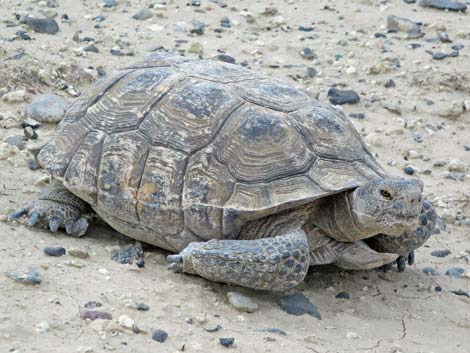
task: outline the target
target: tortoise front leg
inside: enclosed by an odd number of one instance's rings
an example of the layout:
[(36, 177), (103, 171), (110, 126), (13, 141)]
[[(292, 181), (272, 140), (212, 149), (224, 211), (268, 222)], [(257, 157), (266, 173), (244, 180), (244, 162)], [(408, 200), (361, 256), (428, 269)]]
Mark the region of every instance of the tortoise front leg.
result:
[(171, 255), (167, 258), (170, 263), (169, 269), (178, 272), (184, 272), (197, 275), (213, 281), (229, 283), (256, 289), (275, 290), (285, 290), (296, 286), (304, 280), (309, 266), (309, 251), (307, 239), (303, 230), (298, 229), (282, 236), (252, 240), (213, 240), (206, 242), (192, 242), (181, 252), (177, 255)]

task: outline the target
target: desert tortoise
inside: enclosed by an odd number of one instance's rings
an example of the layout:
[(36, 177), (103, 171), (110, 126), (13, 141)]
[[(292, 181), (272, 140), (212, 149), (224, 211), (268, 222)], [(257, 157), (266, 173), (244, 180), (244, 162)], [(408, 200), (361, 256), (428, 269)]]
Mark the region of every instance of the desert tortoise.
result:
[(436, 217), (431, 204), (422, 201), (422, 185), (420, 181), (388, 177), (376, 161), (348, 119), (332, 106), (320, 103), (294, 87), (236, 65), (169, 55), (158, 55), (146, 61), (121, 70), (97, 83), (94, 88), (75, 101), (60, 124), (55, 138), (40, 151), (37, 159), (55, 181), (40, 197), (11, 215), (12, 220), (27, 214), (29, 225), (42, 224), (54, 231), (63, 226), (70, 235), (81, 236), (89, 225), (81, 215), (89, 206), (112, 227), (130, 237), (178, 253), (169, 257), (170, 269), (196, 274), (211, 280), (231, 283), (254, 288), (280, 290), (292, 287), (302, 282), (310, 265), (334, 264), (347, 269), (368, 269), (390, 263), (398, 258), (402, 269), (405, 256), (426, 241), (434, 227)]

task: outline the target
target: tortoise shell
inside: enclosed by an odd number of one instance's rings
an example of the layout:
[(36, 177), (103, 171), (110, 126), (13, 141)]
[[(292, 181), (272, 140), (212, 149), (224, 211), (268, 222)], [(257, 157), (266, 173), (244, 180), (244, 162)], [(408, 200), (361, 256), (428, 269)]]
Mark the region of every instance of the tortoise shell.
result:
[(240, 229), (246, 222), (305, 204), (319, 198), (356, 187), (373, 178), (384, 176), (384, 173), (349, 120), (332, 106), (319, 103), (297, 88), (236, 65), (204, 60), (194, 60), (182, 57), (160, 55), (120, 71), (99, 81), (92, 90), (75, 101), (60, 124), (55, 138), (42, 149), (39, 155), (40, 164), (69, 190), (90, 204), (101, 217), (117, 230), (131, 237), (178, 252), (190, 242), (220, 238), (236, 238)]

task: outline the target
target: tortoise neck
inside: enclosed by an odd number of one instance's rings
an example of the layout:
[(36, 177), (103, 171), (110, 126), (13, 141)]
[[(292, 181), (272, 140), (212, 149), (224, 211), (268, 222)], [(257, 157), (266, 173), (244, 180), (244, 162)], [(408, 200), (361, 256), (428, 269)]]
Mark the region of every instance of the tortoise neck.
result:
[(332, 238), (341, 242), (351, 242), (372, 237), (378, 233), (369, 229), (365, 229), (357, 222), (352, 208), (353, 202), (353, 191), (349, 191), (333, 195), (330, 197), (324, 198), (313, 210), (309, 219), (318, 227), (328, 234)]

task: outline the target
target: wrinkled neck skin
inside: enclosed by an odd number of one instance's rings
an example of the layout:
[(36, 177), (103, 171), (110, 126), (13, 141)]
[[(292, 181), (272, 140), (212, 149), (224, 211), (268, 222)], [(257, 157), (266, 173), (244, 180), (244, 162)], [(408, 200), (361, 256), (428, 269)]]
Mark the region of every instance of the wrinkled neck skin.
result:
[(368, 228), (364, 227), (359, 221), (354, 212), (352, 207), (353, 203), (354, 191), (344, 192), (319, 200), (318, 204), (313, 209), (308, 220), (326, 233), (332, 238), (341, 242), (351, 242), (372, 237), (380, 233), (380, 230)]

